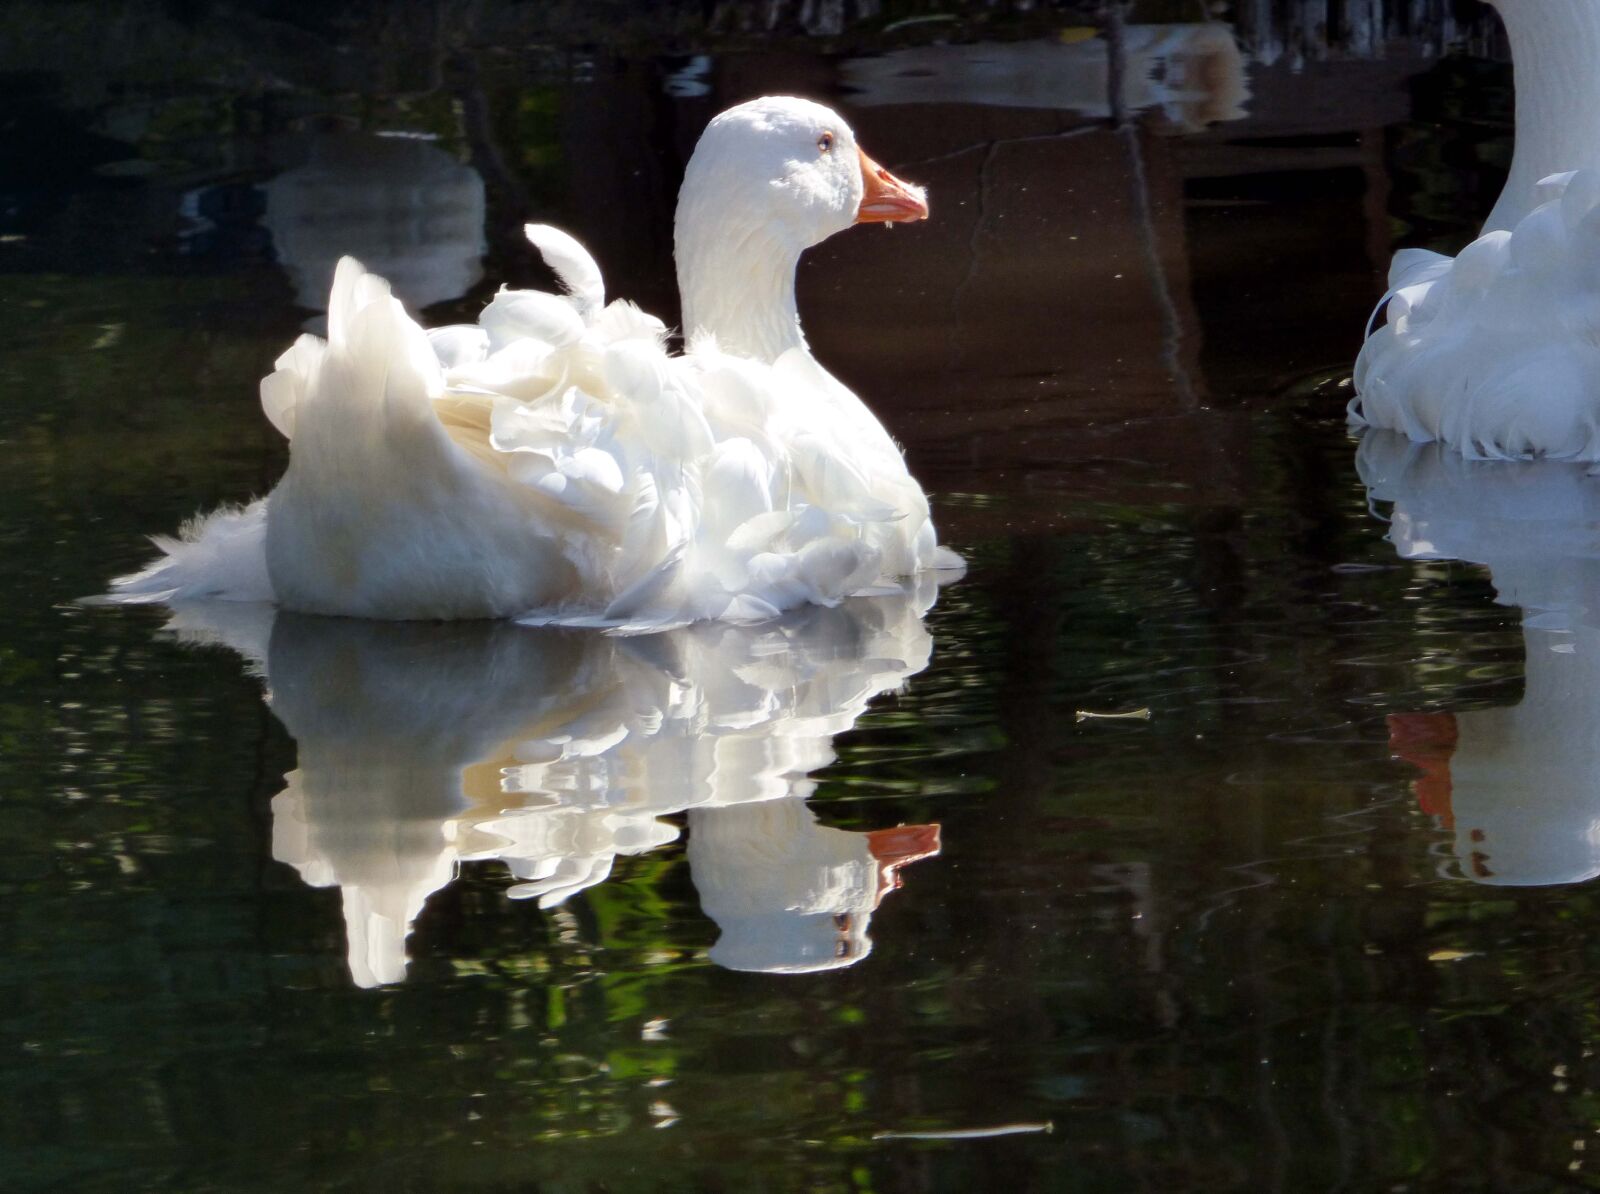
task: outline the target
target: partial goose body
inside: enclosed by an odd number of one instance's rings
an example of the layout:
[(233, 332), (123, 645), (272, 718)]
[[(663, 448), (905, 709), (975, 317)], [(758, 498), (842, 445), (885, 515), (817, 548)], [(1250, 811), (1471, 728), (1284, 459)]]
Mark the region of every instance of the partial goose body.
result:
[(1590, 0), (1491, 0), (1502, 13), (1511, 42), (1516, 72), (1516, 149), (1509, 180), (1480, 237), (1454, 258), (1419, 249), (1402, 250), (1393, 261), (1386, 323), (1369, 336), (1356, 363), (1351, 421), (1401, 433), (1416, 441), (1443, 441), (1469, 458), (1600, 460), (1600, 70), (1600, 5)]
[(854, 222), (923, 218), (922, 195), (870, 162), (836, 113), (801, 100), (771, 99), (744, 104), (713, 121), (690, 163), (678, 211), (677, 252), (690, 346), (683, 357), (668, 354), (664, 324), (623, 301), (606, 304), (599, 268), (576, 240), (554, 228), (530, 225), (527, 233), (562, 280), (566, 294), (502, 290), (474, 325), (423, 331), (378, 278), (349, 258), (339, 264), (330, 301), (328, 341), (302, 336), (261, 386), (265, 414), (291, 442), (290, 468), (268, 499), (194, 524), (146, 571), (117, 581), (112, 600), (268, 599), (294, 611), (394, 619), (520, 617), (531, 622), (646, 630), (703, 619), (761, 620), (796, 605), (891, 589), (899, 578), (960, 562), (937, 545), (926, 498), (893, 442), (866, 406), (813, 360), (801, 334), (793, 298), (794, 267), (804, 247)]

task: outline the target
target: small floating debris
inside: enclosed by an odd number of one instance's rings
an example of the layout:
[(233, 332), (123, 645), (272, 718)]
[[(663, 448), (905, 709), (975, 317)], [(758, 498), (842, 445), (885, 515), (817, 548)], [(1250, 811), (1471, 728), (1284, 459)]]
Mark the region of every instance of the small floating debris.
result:
[(1075, 712), (1075, 721), (1079, 723), (1090, 720), (1114, 721), (1127, 720), (1134, 720), (1147, 721), (1151, 720), (1152, 712), (1149, 706), (1133, 710), (1122, 712), (1099, 712), (1079, 709)]
[(1447, 948), (1433, 950), (1428, 955), (1428, 962), (1454, 962), (1478, 956), (1477, 951), (1466, 951)]
[(669, 1127), (678, 1122), (681, 1117), (677, 1111), (668, 1103), (662, 1100), (656, 1100), (649, 1105), (648, 1114), (656, 1121), (653, 1126), (658, 1129), (663, 1129)]
[(1053, 1121), (1038, 1123), (1017, 1123), (974, 1128), (916, 1131), (885, 1131), (874, 1133), (871, 1139), (875, 1141), (894, 1140), (957, 1140), (980, 1139), (1015, 1135), (1053, 1132)]

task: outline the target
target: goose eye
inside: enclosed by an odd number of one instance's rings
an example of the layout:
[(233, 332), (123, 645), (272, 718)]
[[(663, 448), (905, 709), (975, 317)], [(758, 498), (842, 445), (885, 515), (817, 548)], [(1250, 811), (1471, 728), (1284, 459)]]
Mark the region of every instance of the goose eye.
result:
[(830, 132), (825, 132), (818, 138), (817, 145), (820, 153), (825, 154), (830, 152), (834, 143), (834, 135)]

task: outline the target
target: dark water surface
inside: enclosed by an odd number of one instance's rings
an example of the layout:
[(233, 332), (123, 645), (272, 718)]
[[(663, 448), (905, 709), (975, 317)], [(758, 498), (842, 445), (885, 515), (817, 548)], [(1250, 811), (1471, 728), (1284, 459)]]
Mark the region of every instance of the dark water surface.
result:
[[(1598, 888), (1600, 642), (1590, 601), (1598, 507), (1580, 471), (1479, 469), (1379, 440), (1357, 447), (1342, 425), (1349, 364), (1394, 243), (1459, 247), (1488, 209), (1509, 156), (1509, 72), (1491, 61), (1414, 56), (1249, 66), (1245, 99), (1226, 61), (1192, 56), (1128, 131), (1103, 125), (1091, 65), (1067, 59), (1031, 108), (958, 55), (910, 61), (785, 53), (663, 58), (510, 48), (451, 63), (435, 86), (316, 94), (299, 87), (8, 73), (0, 202), (0, 609), (0, 1187), (23, 1190), (1549, 1190), (1593, 1185), (1587, 1146), (1600, 1147)], [(256, 381), (305, 325), (337, 252), (357, 252), (438, 323), (471, 316), (500, 282), (548, 284), (516, 230), (530, 216), (568, 227), (596, 251), (612, 290), (673, 318), (669, 209), (684, 158), (708, 116), (738, 98), (786, 89), (835, 100), (879, 159), (929, 186), (935, 218), (918, 228), (851, 231), (810, 254), (800, 301), (816, 354), (868, 398), (906, 448), (970, 574), (941, 592), (802, 613), (760, 629), (709, 628), (633, 642), (494, 626), (375, 626), (239, 610), (115, 611), (74, 604), (149, 554), (141, 536), (271, 487), (286, 451), (257, 408)]]

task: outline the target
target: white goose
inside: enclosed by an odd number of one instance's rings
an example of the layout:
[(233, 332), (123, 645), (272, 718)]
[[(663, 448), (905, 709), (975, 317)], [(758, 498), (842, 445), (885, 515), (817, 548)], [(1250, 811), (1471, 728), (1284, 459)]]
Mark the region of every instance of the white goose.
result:
[(1600, 461), (1600, 69), (1600, 4), (1592, 0), (1490, 0), (1500, 11), (1510, 38), (1517, 85), (1515, 155), (1509, 179), (1479, 239), (1453, 259), (1417, 248), (1399, 251), (1391, 268), (1387, 322), (1368, 338), (1356, 364), (1352, 422), (1398, 431), (1417, 441), (1441, 440), (1472, 459), (1534, 458)]
[(691, 157), (677, 207), (676, 256), (689, 348), (670, 357), (663, 324), (625, 301), (606, 304), (599, 269), (575, 239), (549, 226), (526, 229), (569, 293), (501, 290), (475, 324), (424, 332), (391, 296), (388, 285), (348, 257), (339, 263), (330, 300), (328, 341), (303, 335), (261, 384), (264, 411), (292, 444), (288, 472), (267, 499), (192, 523), (148, 569), (115, 582), (111, 601), (266, 600), (303, 612), (399, 619), (498, 617), (637, 630), (709, 618), (756, 621), (803, 602), (830, 603), (927, 569), (960, 567), (960, 560), (937, 546), (926, 499), (888, 434), (861, 401), (814, 362), (799, 328), (794, 273), (803, 250), (854, 223), (926, 219), (924, 194), (873, 163), (836, 112), (802, 99), (768, 97), (737, 106), (713, 119)]

